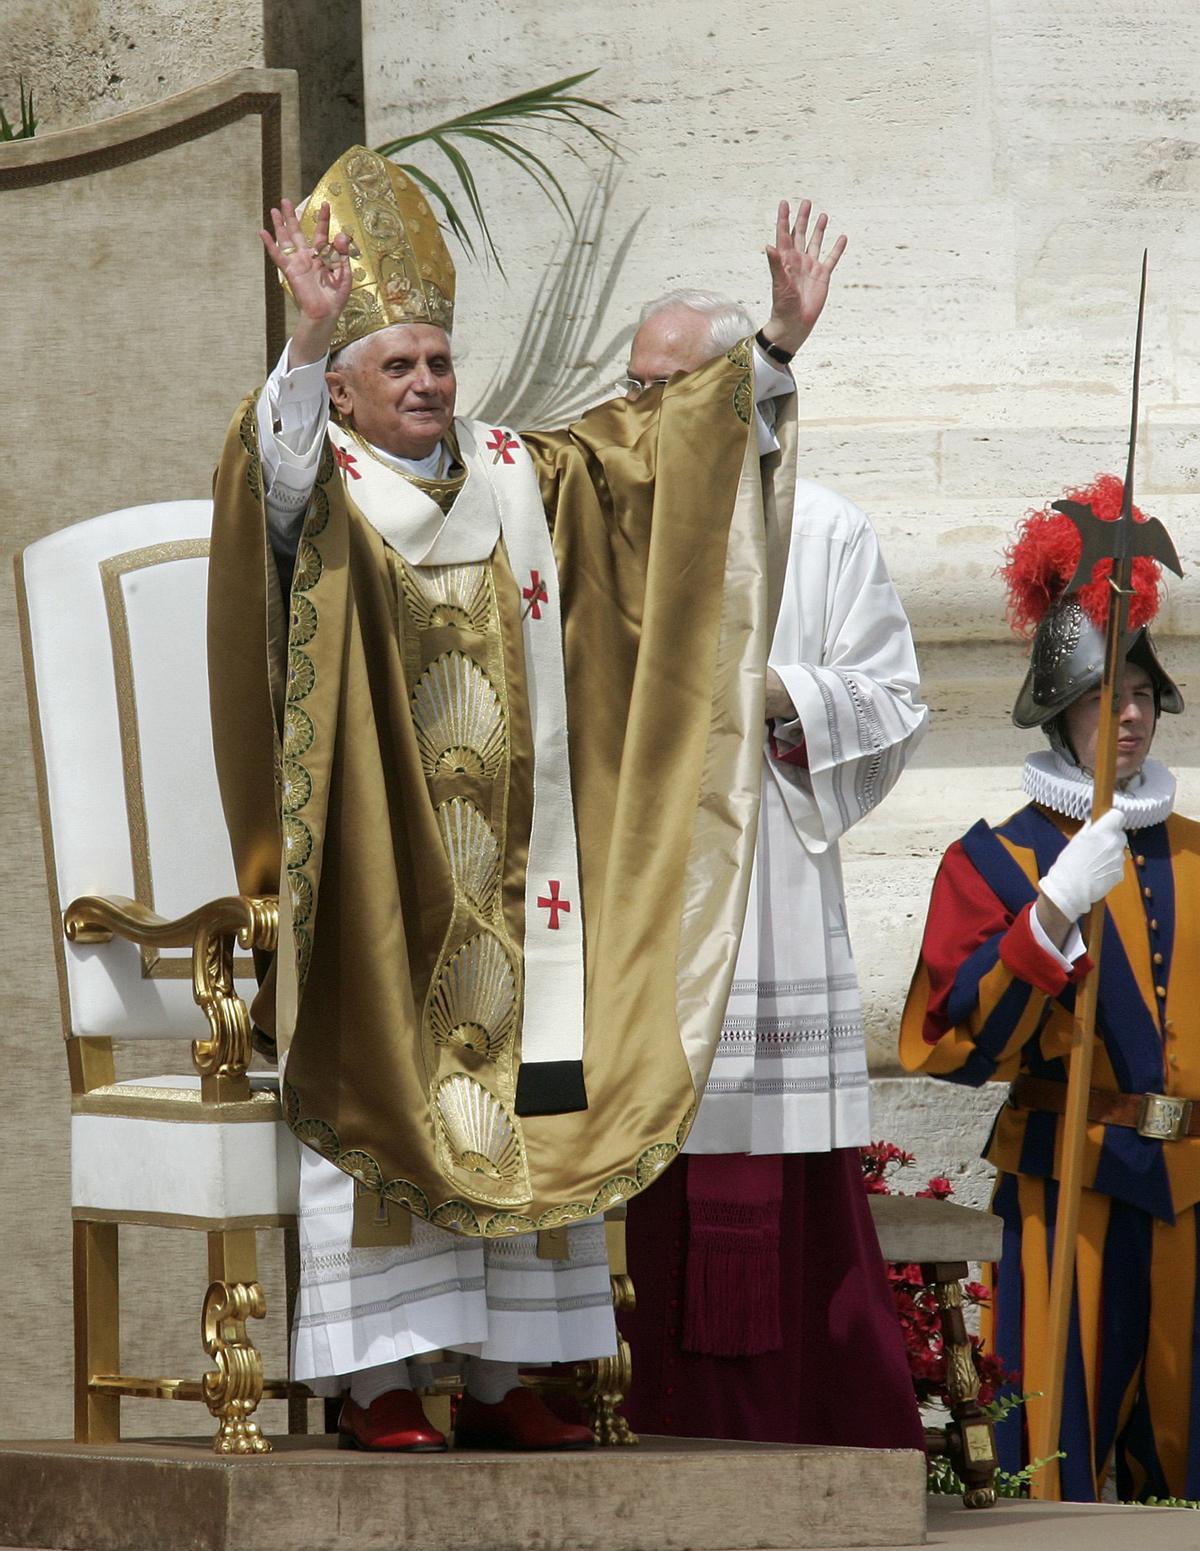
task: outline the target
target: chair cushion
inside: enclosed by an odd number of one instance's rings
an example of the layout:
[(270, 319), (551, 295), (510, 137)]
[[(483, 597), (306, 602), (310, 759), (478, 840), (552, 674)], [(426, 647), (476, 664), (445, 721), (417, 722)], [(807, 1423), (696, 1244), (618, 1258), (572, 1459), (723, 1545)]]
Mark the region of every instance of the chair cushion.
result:
[(252, 1074), (252, 1097), (242, 1103), (202, 1104), (199, 1078), (193, 1074), (117, 1082), (72, 1098), (71, 1202), (75, 1219), (138, 1222), (198, 1228), (247, 1228), (291, 1224), (297, 1209), (300, 1147), (282, 1119), (274, 1074)]

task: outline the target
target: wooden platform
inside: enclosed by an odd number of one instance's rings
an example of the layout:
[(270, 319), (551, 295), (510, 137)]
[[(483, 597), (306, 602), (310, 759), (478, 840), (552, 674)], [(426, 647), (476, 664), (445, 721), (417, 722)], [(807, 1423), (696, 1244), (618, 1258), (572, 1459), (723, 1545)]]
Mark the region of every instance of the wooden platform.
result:
[(56, 1551), (375, 1551), (441, 1547), (462, 1551), (787, 1551), (800, 1548), (922, 1544), (925, 1532), (924, 1460), (916, 1452), (813, 1448), (649, 1438), (636, 1447), (543, 1455), (467, 1452), (417, 1456), (340, 1453), (324, 1436), (277, 1440), (272, 1456), (224, 1461), (192, 1440), (88, 1446), (56, 1442), (0, 1442), (0, 1547), (52, 1548)]

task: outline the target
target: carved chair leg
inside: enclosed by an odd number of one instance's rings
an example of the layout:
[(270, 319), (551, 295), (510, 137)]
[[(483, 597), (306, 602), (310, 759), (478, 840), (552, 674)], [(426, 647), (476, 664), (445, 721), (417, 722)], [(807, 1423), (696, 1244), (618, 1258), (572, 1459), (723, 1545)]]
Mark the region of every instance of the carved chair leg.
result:
[[(290, 1367), (291, 1356), (292, 1333), (298, 1299), (300, 1262), (298, 1232), (297, 1228), (285, 1228), (283, 1232), (284, 1240), (285, 1296), (287, 1307), (286, 1321), (288, 1361)], [(290, 1390), (287, 1403), (288, 1435), (305, 1435), (309, 1432), (308, 1403), (307, 1395)]]
[(118, 1225), (80, 1221), (73, 1224), (74, 1351), (75, 1386), (74, 1435), (76, 1442), (109, 1443), (120, 1440), (120, 1396), (113, 1394), (96, 1394), (89, 1390), (89, 1381), (94, 1374), (117, 1374), (120, 1370), (119, 1279)]
[(270, 1453), (272, 1445), (263, 1437), (253, 1415), (262, 1399), (263, 1377), (261, 1357), (246, 1332), (246, 1319), (265, 1317), (266, 1299), (257, 1278), (255, 1232), (251, 1230), (209, 1233), (209, 1275), (212, 1280), (205, 1297), (202, 1316), (202, 1341), (216, 1369), (205, 1374), (202, 1381), (206, 1403), (219, 1424), (213, 1443), (214, 1451), (221, 1454)]
[[(574, 1364), (569, 1377), (552, 1380), (547, 1387), (570, 1390), (585, 1409), (597, 1444), (606, 1447), (638, 1444), (638, 1439), (620, 1410), (632, 1382), (632, 1356), (630, 1347), (618, 1330), (616, 1352), (613, 1356), (593, 1359)], [(603, 1213), (612, 1299), (615, 1312), (634, 1308), (634, 1286), (628, 1274), (625, 1244), (625, 1208), (622, 1204)]]
[(996, 1499), (994, 1480), (997, 1463), (993, 1426), (978, 1402), (980, 1383), (963, 1314), (962, 1280), (969, 1270), (965, 1262), (929, 1264), (922, 1267), (923, 1280), (932, 1288), (939, 1312), (947, 1369), (947, 1388), (951, 1401), (951, 1420), (946, 1429), (946, 1451), (965, 1489), (962, 1500), (969, 1509), (992, 1506)]
[[(598, 1445), (606, 1447), (638, 1444), (638, 1439), (620, 1410), (632, 1380), (632, 1357), (630, 1345), (618, 1331), (616, 1353), (611, 1357), (593, 1359), (579, 1364), (575, 1371), (575, 1391), (587, 1411), (594, 1436)], [(615, 1313), (633, 1308), (635, 1295), (632, 1282), (627, 1273), (624, 1249), (624, 1213), (619, 1216), (606, 1214), (606, 1232), (610, 1269), (610, 1282)]]
[(590, 1424), (597, 1443), (601, 1446), (635, 1445), (639, 1442), (620, 1409), (630, 1385), (632, 1371), (631, 1350), (625, 1339), (618, 1334), (618, 1348), (615, 1356), (593, 1359), (579, 1365), (577, 1372), (577, 1391), (588, 1412)]
[[(617, 1352), (614, 1357), (598, 1360), (596, 1378), (589, 1409), (593, 1431), (599, 1444), (603, 1446), (635, 1445), (639, 1441), (620, 1409), (632, 1385), (632, 1354), (630, 1345), (618, 1331)], [(622, 1253), (619, 1274), (614, 1266), (610, 1279), (615, 1314), (635, 1307), (635, 1291)], [(622, 1220), (621, 1225), (622, 1252), (624, 1247), (624, 1224)]]
[[(639, 1442), (620, 1409), (632, 1384), (632, 1353), (628, 1343), (618, 1331), (617, 1352), (613, 1357), (598, 1359), (587, 1365), (590, 1372), (583, 1396), (597, 1443), (602, 1446), (635, 1445)], [(609, 1208), (603, 1215), (614, 1314), (635, 1308), (635, 1290), (629, 1274), (626, 1247), (626, 1226), (627, 1206), (623, 1203)]]

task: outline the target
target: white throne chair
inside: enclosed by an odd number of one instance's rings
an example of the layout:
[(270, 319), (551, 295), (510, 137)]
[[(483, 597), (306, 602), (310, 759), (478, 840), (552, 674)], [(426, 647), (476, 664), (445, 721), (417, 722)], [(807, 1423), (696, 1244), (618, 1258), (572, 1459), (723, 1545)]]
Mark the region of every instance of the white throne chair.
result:
[[(87, 520), (31, 545), (16, 562), (26, 668), (71, 1091), (71, 1196), (74, 1240), (75, 1437), (93, 1443), (119, 1439), (121, 1396), (203, 1400), (219, 1422), (213, 1446), (221, 1453), (269, 1452), (253, 1415), (261, 1398), (288, 1398), (291, 1428), (303, 1431), (304, 1390), (283, 1380), (267, 1381), (245, 1322), (267, 1312), (257, 1273), (257, 1231), (295, 1225), (299, 1147), (282, 1120), (273, 1074), (247, 1074), (252, 1048), (245, 999), (256, 988), (248, 949), (273, 947), (277, 923), (276, 901), (238, 897), (216, 782), (209, 724), (205, 634), (210, 502), (181, 501), (132, 508)], [(124, 1222), (206, 1232), (210, 1286), (196, 1304), (212, 1369), (198, 1379), (150, 1379), (123, 1374), (120, 1369), (118, 1231)], [(175, 1071), (158, 1078), (117, 1080), (112, 1041), (173, 1038), (192, 1042)]]

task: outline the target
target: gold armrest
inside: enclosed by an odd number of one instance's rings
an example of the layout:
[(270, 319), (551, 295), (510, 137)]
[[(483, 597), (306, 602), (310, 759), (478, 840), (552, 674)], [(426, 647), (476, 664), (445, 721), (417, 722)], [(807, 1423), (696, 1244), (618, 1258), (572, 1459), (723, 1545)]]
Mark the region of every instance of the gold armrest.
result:
[(274, 950), (278, 935), (278, 900), (272, 897), (232, 896), (214, 900), (180, 918), (169, 921), (143, 905), (122, 896), (83, 896), (71, 902), (64, 914), (64, 930), (68, 940), (78, 944), (102, 944), (117, 936), (145, 947), (192, 947), (193, 996), (208, 1020), (213, 1037), (193, 1043), (193, 1061), (202, 1078), (243, 1080), (253, 1050), (249, 1013), (234, 987), (233, 946)]
[(257, 947), (269, 950), (275, 948), (278, 928), (278, 900), (273, 897), (230, 896), (211, 901), (182, 917), (171, 921), (137, 902), (122, 896), (83, 896), (71, 902), (64, 914), (64, 929), (68, 940), (81, 944), (106, 942), (117, 936), (143, 946), (178, 947), (193, 944), (197, 931), (236, 933), (239, 945), (245, 948)]

